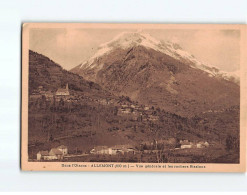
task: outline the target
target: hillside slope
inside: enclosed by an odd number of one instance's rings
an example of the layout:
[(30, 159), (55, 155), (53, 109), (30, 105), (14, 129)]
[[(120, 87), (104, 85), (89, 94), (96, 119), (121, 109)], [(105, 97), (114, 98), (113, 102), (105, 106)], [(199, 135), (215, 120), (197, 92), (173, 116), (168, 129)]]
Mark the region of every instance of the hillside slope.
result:
[(54, 62), (47, 57), (45, 56), (30, 50), (29, 53), (29, 92), (30, 94), (34, 91), (38, 89), (39, 86), (44, 86), (42, 87), (46, 90), (56, 91), (59, 88), (64, 87), (68, 83), (71, 90), (82, 91), (86, 91), (90, 90), (91, 92), (94, 91), (103, 91), (99, 85), (89, 81), (87, 81), (80, 76), (71, 72), (65, 70), (59, 65)]
[[(121, 144), (129, 144), (137, 146), (146, 141), (173, 139), (180, 140), (186, 139), (194, 141), (208, 141), (211, 143), (221, 144), (223, 148), (227, 134), (239, 135), (239, 108), (227, 110), (223, 110), (219, 113), (206, 112), (203, 114), (191, 118), (183, 117), (166, 111), (157, 107), (153, 106), (148, 109), (146, 105), (142, 105), (126, 96), (115, 96), (103, 89), (97, 84), (87, 81), (77, 74), (71, 73), (62, 69), (62, 67), (52, 61), (48, 58), (40, 54), (30, 51), (29, 56), (30, 61), (29, 66), (29, 101), (28, 132), (29, 154), (30, 158), (35, 158), (36, 153), (40, 150), (47, 150), (62, 144), (68, 146), (70, 152), (88, 152), (95, 146), (103, 145), (110, 146)], [(70, 93), (70, 98), (59, 98), (57, 101), (55, 95), (51, 98), (47, 98), (43, 96), (38, 98), (32, 98), (32, 93), (37, 93), (38, 86), (43, 86), (43, 90), (55, 92), (57, 89), (69, 83)], [(113, 81), (117, 81), (114, 77)], [(235, 123), (231, 123), (232, 119)]]

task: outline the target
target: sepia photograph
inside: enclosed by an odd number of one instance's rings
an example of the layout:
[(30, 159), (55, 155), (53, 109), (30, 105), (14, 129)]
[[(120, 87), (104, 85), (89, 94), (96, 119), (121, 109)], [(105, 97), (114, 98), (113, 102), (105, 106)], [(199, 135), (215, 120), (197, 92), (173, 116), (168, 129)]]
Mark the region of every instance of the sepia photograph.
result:
[(44, 0), (40, 1), (26, 0), (0, 1), (0, 58), (1, 64), (0, 81), (0, 192), (56, 192), (60, 193), (73, 192), (128, 193), (138, 193), (173, 192), (177, 193), (238, 192), (247, 191), (247, 177), (246, 166), (247, 142), (246, 138), (247, 128), (247, 1), (243, 0), (226, 1), (222, 0), (193, 1), (153, 0), (127, 0), (123, 1), (103, 0)]
[(246, 25), (201, 25), (134, 24), (24, 23), (22, 33), (22, 169), (27, 170), (103, 171), (144, 171), (245, 172), (245, 131), (241, 126), (241, 106), (240, 102), (244, 104), (240, 96), (241, 82), (241, 67), (246, 57)]

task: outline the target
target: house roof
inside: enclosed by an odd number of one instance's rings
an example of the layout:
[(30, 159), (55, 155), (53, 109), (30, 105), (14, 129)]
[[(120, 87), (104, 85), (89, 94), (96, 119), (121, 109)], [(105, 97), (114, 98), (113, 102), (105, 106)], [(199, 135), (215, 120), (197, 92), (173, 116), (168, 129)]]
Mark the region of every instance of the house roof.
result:
[(49, 153), (49, 154), (58, 155), (62, 155), (63, 153), (59, 150), (56, 148), (52, 148)]
[(61, 145), (56, 148), (58, 149), (67, 149), (67, 146), (63, 145)]
[(48, 151), (41, 151), (37, 152), (39, 153), (43, 156), (48, 156), (49, 155)]

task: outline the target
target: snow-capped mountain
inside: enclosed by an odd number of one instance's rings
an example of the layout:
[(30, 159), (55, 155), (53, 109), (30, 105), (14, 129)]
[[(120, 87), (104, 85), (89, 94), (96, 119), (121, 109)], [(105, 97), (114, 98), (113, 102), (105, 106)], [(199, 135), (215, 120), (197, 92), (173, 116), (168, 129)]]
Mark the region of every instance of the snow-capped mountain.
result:
[(228, 73), (218, 70), (217, 68), (206, 65), (197, 60), (194, 56), (185, 51), (177, 44), (169, 42), (158, 41), (149, 35), (141, 32), (126, 32), (120, 34), (112, 40), (104, 44), (100, 45), (96, 53), (90, 58), (81, 64), (71, 70), (71, 71), (80, 75), (87, 79), (95, 82), (116, 95), (121, 95), (128, 96), (133, 100), (137, 101), (143, 104), (162, 108), (167, 111), (183, 115), (190, 116), (210, 110), (219, 110), (234, 106), (238, 106), (240, 98), (240, 91), (237, 78)]
[(192, 68), (196, 68), (207, 72), (209, 76), (213, 76), (220, 77), (224, 78), (224, 79), (232, 81), (239, 84), (239, 75), (234, 72), (228, 72), (222, 71), (217, 68), (210, 65), (202, 62), (198, 60), (191, 54), (181, 48), (177, 43), (173, 43), (168, 41), (166, 42), (157, 40), (148, 34), (141, 32), (123, 32), (118, 35), (110, 41), (103, 44), (99, 46), (97, 52), (87, 60), (83, 63), (82, 63), (80, 67), (88, 70), (94, 68), (98, 69), (98, 70), (102, 68), (103, 63), (96, 68), (97, 63), (95, 63), (100, 57), (108, 54), (117, 48), (127, 49), (131, 48), (135, 46), (143, 46), (147, 48), (150, 48), (163, 53), (183, 62), (189, 64)]

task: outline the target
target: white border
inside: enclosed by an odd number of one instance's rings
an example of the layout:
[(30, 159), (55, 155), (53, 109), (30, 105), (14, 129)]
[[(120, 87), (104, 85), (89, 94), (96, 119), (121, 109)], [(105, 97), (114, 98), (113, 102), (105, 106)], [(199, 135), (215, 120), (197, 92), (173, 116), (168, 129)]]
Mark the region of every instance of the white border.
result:
[(247, 20), (247, 1), (243, 0), (213, 0), (201, 1), (197, 0), (177, 1), (173, 0), (169, 1), (163, 0), (129, 0), (119, 1), (113, 0), (109, 1), (95, 0), (88, 1), (80, 0), (44, 0), (40, 1), (28, 0), (12, 0), (6, 1), (2, 0), (0, 4), (0, 62), (1, 67), (0, 76), (0, 146), (0, 191), (84, 191), (247, 191), (247, 179), (246, 174), (191, 173), (98, 173), (58, 172), (54, 173), (42, 172), (24, 172), (20, 171), (20, 92), (21, 49), (20, 32), (22, 22), (103, 22), (170, 23), (237, 23), (244, 24)]

